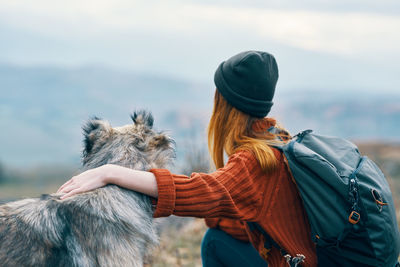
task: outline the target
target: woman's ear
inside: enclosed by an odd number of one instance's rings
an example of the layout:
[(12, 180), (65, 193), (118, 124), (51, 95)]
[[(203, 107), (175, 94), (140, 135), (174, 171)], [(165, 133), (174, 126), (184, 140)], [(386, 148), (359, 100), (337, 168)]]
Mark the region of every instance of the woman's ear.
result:
[(104, 143), (112, 128), (110, 124), (106, 121), (104, 121), (97, 117), (93, 117), (93, 118), (88, 120), (82, 127), (84, 138), (83, 142), (84, 144), (83, 157), (85, 158), (87, 155), (91, 153), (96, 144), (103, 143)]

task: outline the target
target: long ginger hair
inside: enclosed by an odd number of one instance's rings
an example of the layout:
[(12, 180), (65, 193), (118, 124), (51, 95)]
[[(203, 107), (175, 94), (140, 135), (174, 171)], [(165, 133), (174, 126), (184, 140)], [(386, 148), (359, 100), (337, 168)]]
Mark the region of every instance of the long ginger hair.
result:
[[(267, 131), (261, 132), (255, 132), (252, 128), (253, 123), (258, 119), (240, 111), (228, 103), (218, 91), (217, 89), (215, 93), (213, 112), (208, 127), (208, 146), (211, 157), (217, 169), (224, 166), (224, 151), (229, 156), (240, 150), (249, 150), (253, 152), (263, 171), (268, 172), (274, 171), (278, 165), (277, 159), (269, 145), (273, 145), (282, 142), (277, 139), (277, 135)], [(285, 139), (290, 137), (285, 130), (284, 135), (279, 135)]]

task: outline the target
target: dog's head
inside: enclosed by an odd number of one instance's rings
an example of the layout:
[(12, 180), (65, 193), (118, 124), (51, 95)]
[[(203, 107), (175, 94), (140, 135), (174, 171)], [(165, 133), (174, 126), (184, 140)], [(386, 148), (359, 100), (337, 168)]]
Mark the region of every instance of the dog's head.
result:
[(95, 117), (91, 119), (83, 126), (84, 142), (84, 146), (82, 158), (84, 168), (88, 169), (97, 167), (108, 163), (115, 164), (139, 170), (146, 170), (152, 168), (161, 168), (166, 166), (174, 157), (174, 142), (169, 136), (164, 133), (155, 131), (153, 128), (154, 119), (151, 113), (146, 111), (136, 111), (131, 116), (133, 123), (120, 127), (113, 128), (108, 122)]

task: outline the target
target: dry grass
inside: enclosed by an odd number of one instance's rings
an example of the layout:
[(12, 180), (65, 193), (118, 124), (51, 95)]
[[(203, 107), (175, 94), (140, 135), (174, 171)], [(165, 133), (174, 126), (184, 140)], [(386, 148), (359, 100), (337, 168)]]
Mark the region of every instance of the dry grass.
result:
[(207, 228), (203, 219), (196, 218), (188, 221), (181, 227), (169, 227), (162, 232), (161, 236), (160, 245), (156, 248), (154, 250), (152, 254), (152, 258), (148, 260), (146, 266), (161, 267), (173, 266), (182, 267), (198, 267), (202, 266), (200, 254), (201, 240)]
[[(202, 266), (200, 254), (201, 244), (202, 237), (207, 229), (203, 219), (193, 218), (185, 218), (173, 216), (167, 218), (162, 218), (159, 227), (161, 233), (160, 240), (160, 245), (153, 251), (152, 256), (148, 261), (146, 266), (161, 267), (173, 266), (184, 267), (193, 267)], [(192, 172), (210, 172), (210, 160), (207, 151), (202, 147), (196, 146), (192, 144), (188, 146), (188, 152), (185, 156), (185, 164), (181, 169), (180, 173), (190, 176)]]

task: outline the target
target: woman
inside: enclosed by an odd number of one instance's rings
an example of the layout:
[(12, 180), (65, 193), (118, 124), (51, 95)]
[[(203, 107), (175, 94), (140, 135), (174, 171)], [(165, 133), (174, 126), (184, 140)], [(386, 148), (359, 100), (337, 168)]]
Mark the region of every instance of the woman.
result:
[[(204, 266), (267, 266), (267, 261), (270, 266), (287, 266), (286, 259), (276, 247), (266, 247), (266, 240), (259, 230), (249, 228), (244, 222), (256, 222), (271, 236), (273, 240), (293, 258), (298, 254), (306, 256), (301, 266), (316, 266), (315, 247), (311, 240), (309, 226), (300, 197), (281, 152), (270, 146), (289, 137), (283, 130), (278, 134), (272, 134), (267, 130), (276, 125), (275, 120), (265, 117), (270, 110), (278, 76), (278, 68), (274, 57), (269, 53), (257, 51), (247, 51), (238, 54), (220, 64), (215, 74), (214, 80), (217, 88), (214, 101), (214, 107), (208, 130), (209, 151), (217, 169), (211, 174), (193, 173), (190, 177), (173, 174), (164, 169), (152, 169), (147, 172), (134, 170), (114, 165), (107, 165), (88, 171), (76, 176), (60, 187), (59, 192), (66, 193), (63, 198), (98, 188), (108, 184), (114, 184), (146, 194), (157, 199), (154, 217), (162, 217), (171, 215), (203, 217), (210, 228), (203, 239), (202, 246), (202, 258)], [(230, 157), (224, 166), (224, 151)]]

